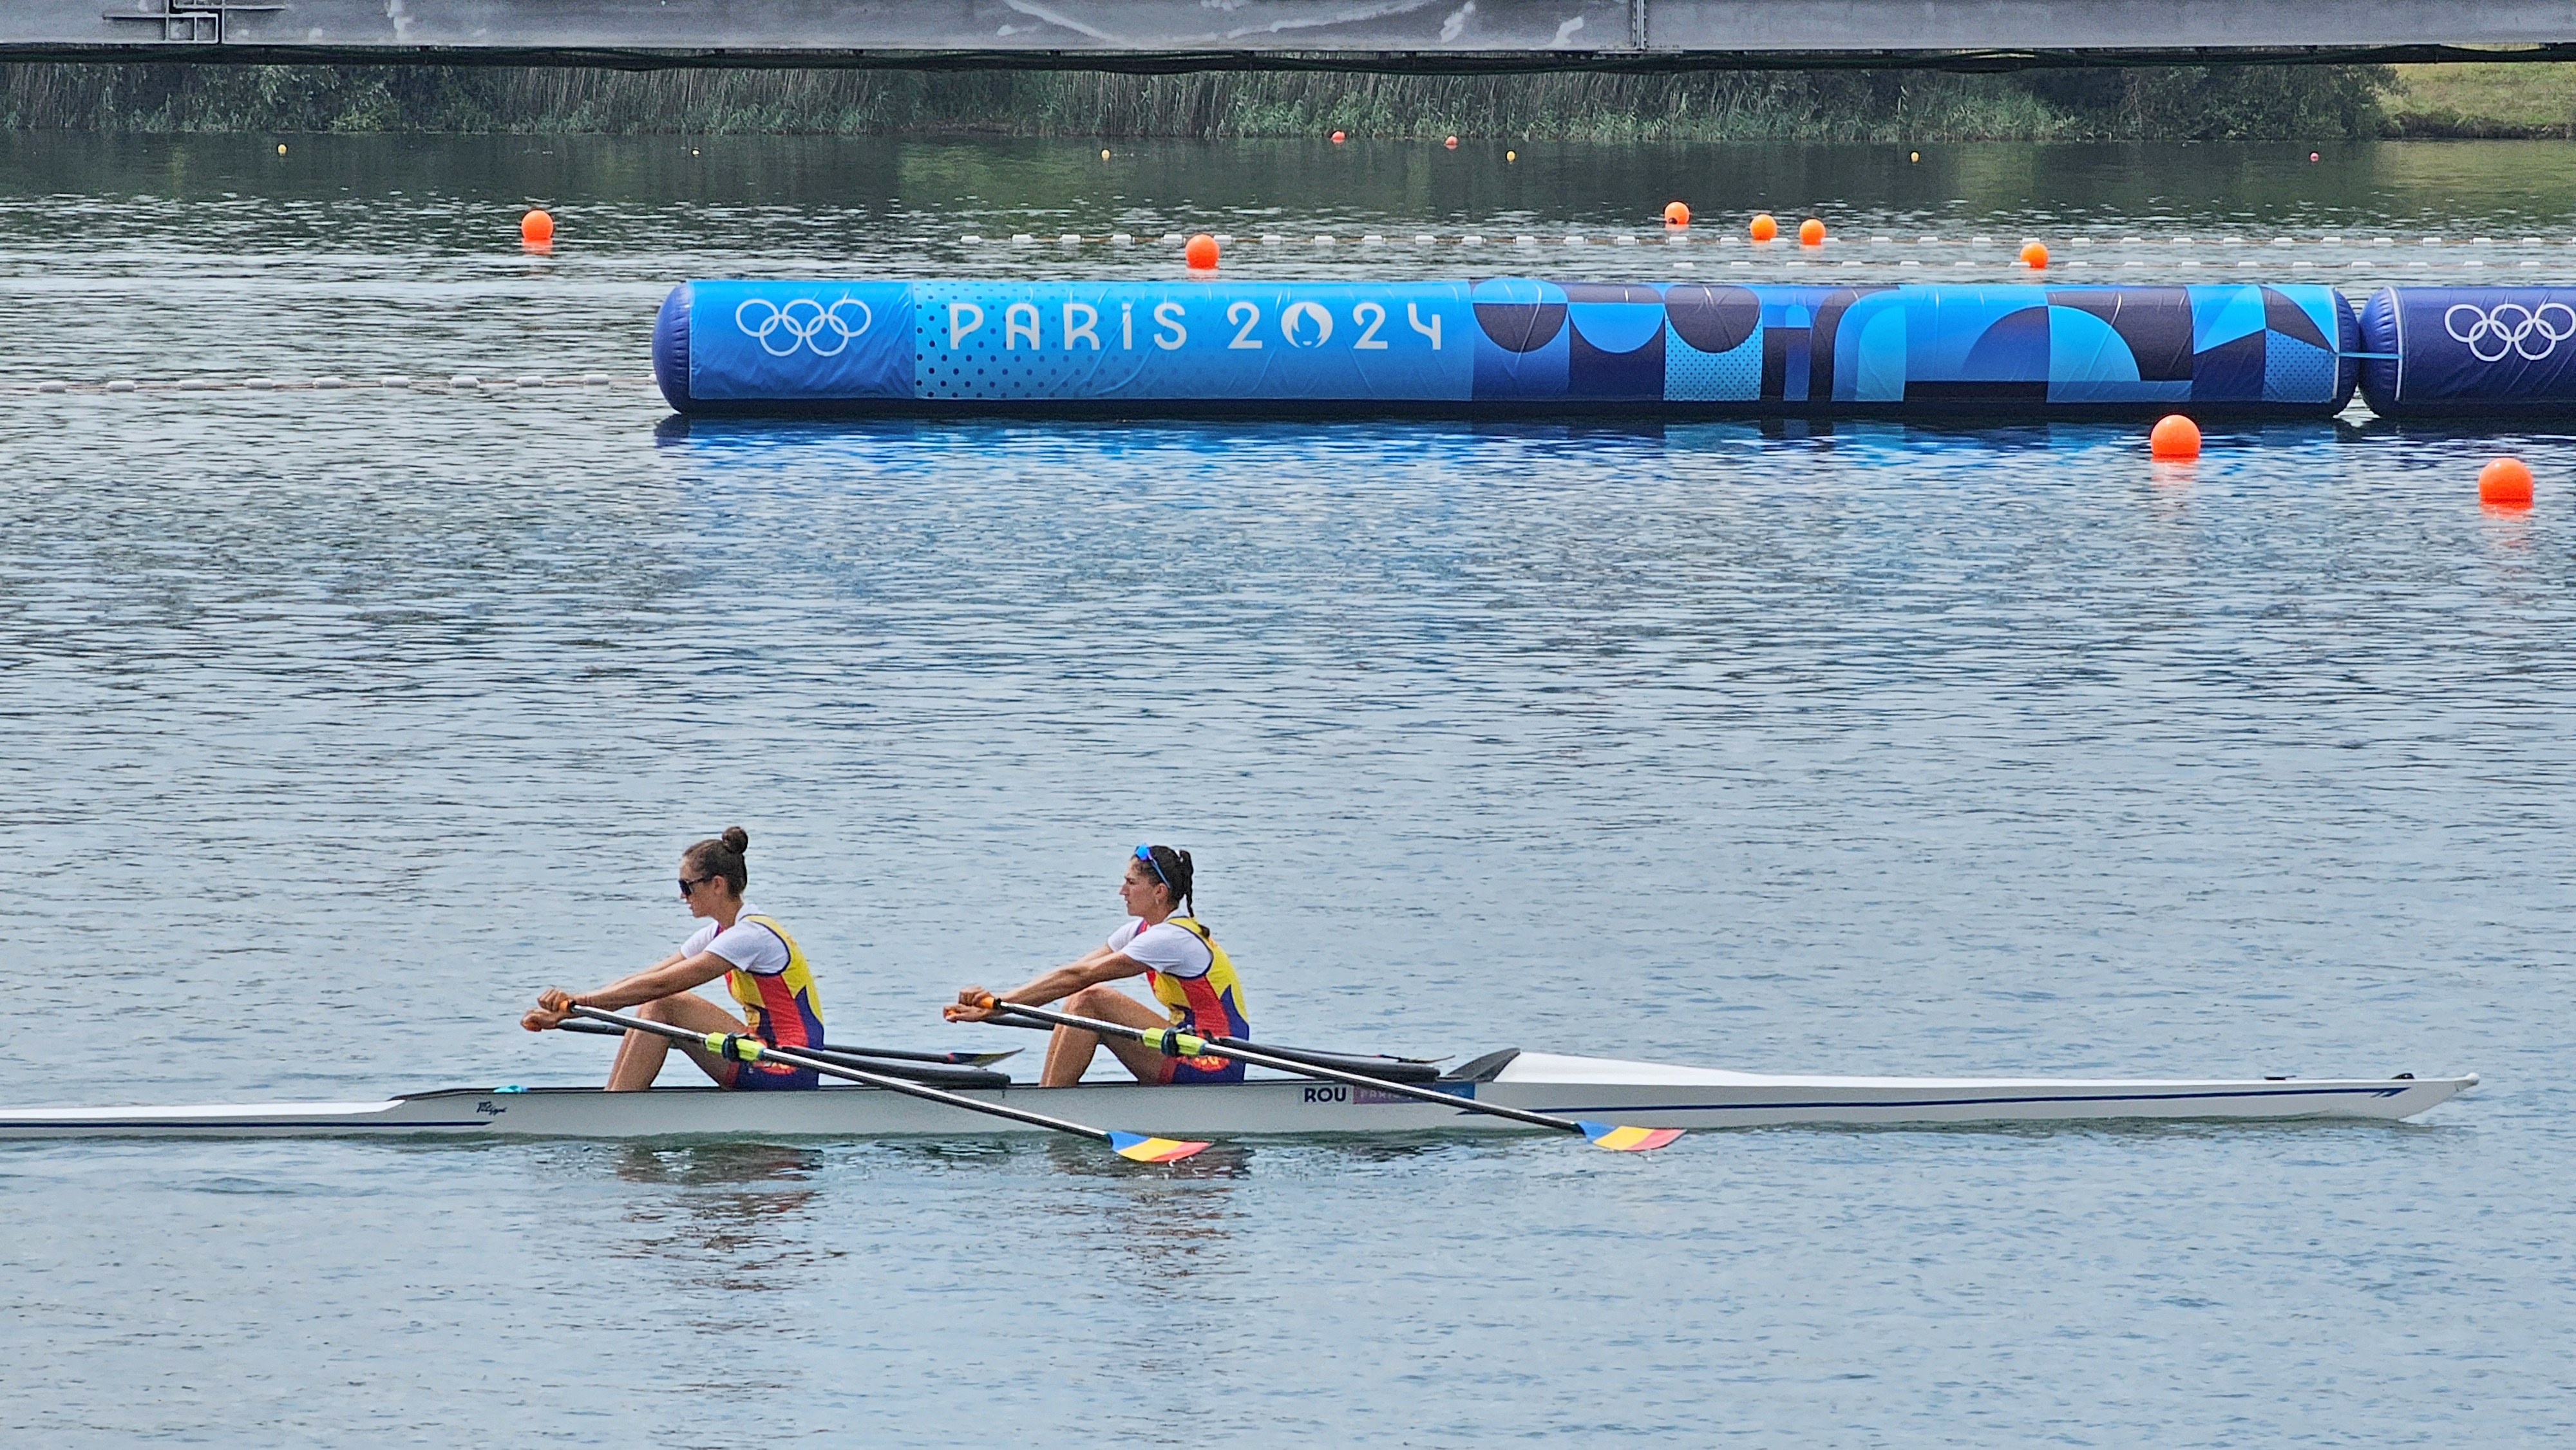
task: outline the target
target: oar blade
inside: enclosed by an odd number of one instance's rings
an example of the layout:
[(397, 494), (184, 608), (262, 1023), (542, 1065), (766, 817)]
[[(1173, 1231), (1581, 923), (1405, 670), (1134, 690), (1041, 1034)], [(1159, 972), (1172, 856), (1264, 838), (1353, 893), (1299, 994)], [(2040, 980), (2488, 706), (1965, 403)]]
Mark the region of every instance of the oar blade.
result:
[(1108, 1135), (1112, 1149), (1121, 1156), (1133, 1161), (1149, 1163), (1170, 1163), (1185, 1159), (1211, 1146), (1205, 1142), (1173, 1139), (1135, 1134), (1111, 1130)]
[(1682, 1136), (1682, 1130), (1673, 1128), (1651, 1129), (1588, 1121), (1579, 1124), (1587, 1139), (1596, 1146), (1610, 1151), (1631, 1152), (1647, 1152), (1667, 1146)]

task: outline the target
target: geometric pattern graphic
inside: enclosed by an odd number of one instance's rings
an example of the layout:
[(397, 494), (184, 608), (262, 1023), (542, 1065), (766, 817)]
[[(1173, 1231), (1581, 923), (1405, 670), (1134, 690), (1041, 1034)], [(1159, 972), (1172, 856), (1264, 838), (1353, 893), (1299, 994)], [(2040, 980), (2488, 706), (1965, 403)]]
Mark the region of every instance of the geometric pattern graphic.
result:
[(1759, 336), (1750, 336), (1725, 352), (1703, 352), (1676, 338), (1666, 341), (1664, 395), (1668, 400), (1686, 402), (1747, 402), (1759, 398), (1762, 373), (1762, 344)]
[[(697, 283), (703, 312), (717, 299), (732, 310), (723, 328), (676, 293), (657, 328), (657, 372), (676, 407), (750, 412), (763, 396), (808, 411), (1008, 411), (1015, 405), (1098, 410), (1227, 409), (1321, 416), (1379, 410), (1534, 416), (1555, 413), (1982, 415), (2147, 414), (2177, 408), (2326, 417), (2349, 402), (2366, 350), (2353, 307), (2333, 288), (2311, 285), (2100, 286), (2008, 285), (1823, 286), (1610, 282), (1503, 277), (1463, 282), (1129, 282)], [(2576, 392), (2576, 292), (2504, 305), (2453, 288), (2433, 302), (2488, 354), (2503, 349), (2526, 385), (2541, 366)], [(2397, 346), (2417, 346), (2413, 309)]]

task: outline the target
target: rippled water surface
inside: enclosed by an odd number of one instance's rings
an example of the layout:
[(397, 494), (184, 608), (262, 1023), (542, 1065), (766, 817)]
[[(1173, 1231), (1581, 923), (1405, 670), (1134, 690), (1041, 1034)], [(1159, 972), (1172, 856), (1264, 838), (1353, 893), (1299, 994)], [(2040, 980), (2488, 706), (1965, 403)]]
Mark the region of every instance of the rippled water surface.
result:
[[(1729, 239), (1746, 210), (1821, 211), (1847, 240), (1808, 266), (1998, 278), (2025, 234), (2110, 277), (2376, 282), (2576, 273), (2576, 149), (2546, 145), (2283, 148), (1614, 151), (1093, 145), (284, 138), (122, 142), (19, 136), (0, 143), (0, 814), (12, 852), (2, 1104), (347, 1098), (452, 1083), (597, 1081), (605, 1047), (515, 1029), (537, 987), (594, 984), (662, 954), (690, 925), (669, 898), (677, 847), (736, 820), (752, 830), (755, 895), (799, 930), (838, 1036), (952, 1046), (937, 1000), (1075, 954), (1113, 925), (1121, 854), (1140, 837), (1187, 844), (1266, 1037), (1463, 1057), (1508, 1044), (1779, 1071), (2214, 1074), (2480, 1071), (2480, 1089), (2408, 1126), (1701, 1133), (1644, 1160), (1550, 1142), (1230, 1145), (1171, 1171), (1104, 1163), (1080, 1144), (1, 1146), (0, 1428), (51, 1442), (991, 1443), (2556, 1444), (2576, 1435), (2567, 1008), (2576, 623), (2567, 441), (2325, 424), (2213, 433), (2196, 467), (2152, 471), (2131, 428), (675, 425), (641, 379), (653, 305), (682, 276), (843, 272), (1157, 275), (1165, 230), (1229, 229), (1242, 269), (1326, 275), (1795, 273)], [(394, 373), (531, 385), (258, 393), (178, 383)], [(2475, 467), (2509, 448), (2541, 475), (2533, 513), (2480, 513)], [(1673, 249), (1646, 222), (1675, 193), (1722, 221)], [(513, 218), (532, 199), (563, 218), (552, 256), (521, 255)]]

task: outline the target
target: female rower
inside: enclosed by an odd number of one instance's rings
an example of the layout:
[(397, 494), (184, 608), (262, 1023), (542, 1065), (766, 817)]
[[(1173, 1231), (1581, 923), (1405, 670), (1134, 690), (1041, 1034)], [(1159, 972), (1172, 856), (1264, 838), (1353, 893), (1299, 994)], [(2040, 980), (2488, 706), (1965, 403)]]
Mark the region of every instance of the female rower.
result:
[[(1249, 1037), (1242, 990), (1229, 959), (1205, 925), (1176, 910), (1186, 901), (1194, 911), (1193, 865), (1188, 852), (1165, 846), (1138, 845), (1127, 864), (1120, 895), (1131, 916), (1101, 947), (998, 996), (1001, 1002), (1043, 1007), (1064, 998), (1066, 1012), (1148, 1029), (1175, 1027), (1202, 1037)], [(1237, 1082), (1243, 1079), (1243, 1064), (1214, 1056), (1174, 1058), (1137, 1043), (1113, 1040), (1106, 1044), (1142, 1083), (1157, 1084)], [(1043, 1087), (1071, 1086), (1082, 1078), (1102, 1041), (1094, 1032), (1058, 1026), (1051, 1036), (1041, 1078)], [(980, 1005), (993, 995), (978, 986), (965, 989), (945, 1014), (953, 1021), (983, 1021), (994, 1010)], [(1105, 984), (1141, 974), (1168, 1016)]]
[[(809, 964), (794, 940), (776, 920), (745, 906), (747, 831), (738, 826), (688, 847), (682, 856), (678, 892), (693, 916), (708, 919), (672, 955), (644, 970), (578, 996), (549, 987), (521, 1023), (530, 1032), (557, 1028), (577, 1005), (613, 1010), (633, 1008), (636, 1015), (703, 1033), (749, 1034), (770, 1045), (793, 1048), (824, 1045), (824, 1027)], [(779, 1063), (730, 1061), (693, 1042), (679, 1046), (719, 1086), (738, 1089), (810, 1089), (819, 1085), (816, 1073)], [(610, 1092), (651, 1087), (664, 1063), (670, 1039), (630, 1030), (623, 1039), (606, 1086)], [(746, 1018), (736, 1018), (694, 992), (721, 975)]]

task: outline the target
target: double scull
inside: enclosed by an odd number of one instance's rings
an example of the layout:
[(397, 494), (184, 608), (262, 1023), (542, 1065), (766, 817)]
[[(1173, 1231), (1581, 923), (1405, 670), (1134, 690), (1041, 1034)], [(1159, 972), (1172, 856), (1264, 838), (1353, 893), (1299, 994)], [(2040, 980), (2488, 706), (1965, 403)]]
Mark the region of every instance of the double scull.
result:
[[(1028, 1084), (956, 1089), (942, 1095), (1078, 1123), (1118, 1122), (1194, 1139), (1305, 1136), (1525, 1133), (1543, 1130), (1464, 1106), (1468, 1101), (1556, 1117), (1695, 1131), (1789, 1125), (1947, 1125), (2185, 1120), (2218, 1122), (2412, 1118), (2478, 1084), (2477, 1075), (2348, 1079), (1913, 1078), (1759, 1074), (1660, 1063), (1505, 1050), (1470, 1061), (1429, 1084), (1458, 1107), (1346, 1082), (1263, 1078), (1232, 1084), (1159, 1087), (1104, 1081), (1048, 1090)], [(831, 1085), (809, 1092), (742, 1093), (695, 1086), (611, 1094), (593, 1088), (455, 1088), (363, 1102), (0, 1109), (0, 1140), (89, 1137), (212, 1138), (288, 1136), (629, 1139), (775, 1137), (853, 1140), (918, 1136), (967, 1137), (1043, 1132), (1046, 1128), (887, 1088)]]

